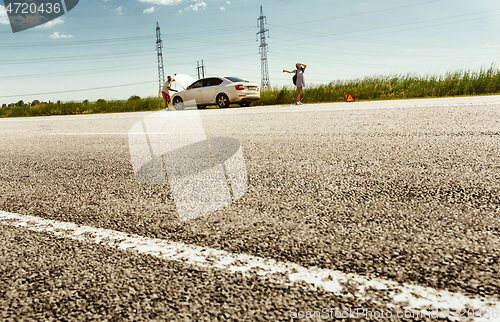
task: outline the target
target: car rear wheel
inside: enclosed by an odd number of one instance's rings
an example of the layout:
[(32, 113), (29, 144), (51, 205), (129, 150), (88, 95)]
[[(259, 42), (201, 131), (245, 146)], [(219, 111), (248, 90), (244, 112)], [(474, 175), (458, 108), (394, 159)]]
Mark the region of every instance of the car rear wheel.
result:
[(229, 107), (230, 103), (228, 96), (225, 94), (219, 94), (216, 99), (217, 103), (217, 104), (219, 107), (220, 108), (225, 108)]
[(174, 96), (173, 102), (174, 108), (178, 110), (183, 110), (184, 108), (184, 104), (182, 98), (178, 96), (176, 96), (175, 98)]

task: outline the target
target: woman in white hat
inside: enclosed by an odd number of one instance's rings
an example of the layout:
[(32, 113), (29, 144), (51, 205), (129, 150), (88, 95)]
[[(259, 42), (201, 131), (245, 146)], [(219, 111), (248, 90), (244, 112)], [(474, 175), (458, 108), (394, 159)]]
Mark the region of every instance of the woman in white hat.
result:
[(295, 73), (296, 75), (296, 80), (295, 84), (297, 88), (296, 105), (303, 105), (300, 101), (300, 95), (302, 90), (305, 86), (304, 73), (307, 66), (305, 64), (297, 63), (296, 65), (296, 69), (292, 71), (283, 70), (283, 72), (290, 73)]

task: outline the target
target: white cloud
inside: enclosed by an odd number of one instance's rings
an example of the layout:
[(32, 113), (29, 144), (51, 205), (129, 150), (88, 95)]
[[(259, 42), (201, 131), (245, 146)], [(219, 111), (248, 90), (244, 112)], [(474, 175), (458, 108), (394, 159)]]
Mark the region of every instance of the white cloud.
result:
[(4, 6), (0, 5), (0, 24), (8, 24), (10, 23), (8, 17), (7, 12)]
[(221, 6), (219, 9), (222, 11), (225, 11), (226, 10), (225, 7)]
[(165, 6), (172, 5), (177, 5), (183, 2), (185, 0), (139, 0), (140, 2), (149, 3), (157, 5), (167, 5)]
[(122, 11), (123, 7), (119, 6), (121, 7), (116, 8), (115, 10), (120, 16), (122, 13)]
[[(179, 10), (179, 13), (183, 13), (185, 11), (194, 11), (205, 10), (205, 9), (207, 5), (208, 4), (203, 1), (197, 0), (139, 0), (139, 2), (148, 3), (156, 5), (160, 5), (171, 6), (178, 5), (182, 3), (189, 2), (194, 3), (183, 9)], [(151, 13), (147, 10), (152, 10), (151, 8), (146, 10), (145, 9), (144, 13)], [(220, 8), (223, 12), (225, 9), (224, 7), (220, 7)], [(227, 1), (228, 4), (231, 1)]]
[(64, 20), (59, 17), (57, 18), (39, 26), (36, 28), (49, 28), (55, 25), (62, 24), (64, 23)]
[(194, 11), (198, 11), (201, 7), (201, 10), (203, 10), (205, 9), (207, 4), (205, 2), (201, 1), (202, 2), (198, 2), (193, 5), (188, 6), (190, 7), (185, 8), (185, 10), (190, 11), (190, 10)]
[[(33, 26), (37, 26), (34, 28), (49, 28), (55, 25), (62, 24), (64, 23), (64, 20), (59, 17), (53, 20), (46, 22), (46, 18), (39, 14), (24, 17), (18, 16), (13, 18), (13, 22), (19, 26), (29, 26), (26, 28), (30, 28)], [(5, 7), (0, 5), (0, 24), (10, 24), (9, 18)]]
[(59, 32), (54, 32), (53, 34), (49, 35), (49, 38), (53, 39), (68, 38), (72, 38), (75, 36), (71, 35), (60, 35)]
[(487, 44), (482, 47), (483, 48), (500, 48), (500, 45), (496, 45), (492, 46), (492, 45)]
[(154, 6), (150, 8), (143, 11), (143, 13), (153, 13), (155, 11), (155, 7)]

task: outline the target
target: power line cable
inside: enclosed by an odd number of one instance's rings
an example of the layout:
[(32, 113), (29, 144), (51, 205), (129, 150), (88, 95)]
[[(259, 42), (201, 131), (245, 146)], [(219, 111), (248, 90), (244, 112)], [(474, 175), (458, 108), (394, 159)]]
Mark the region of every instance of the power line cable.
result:
[[(500, 9), (494, 9), (496, 10), (491, 10), (473, 13), (455, 16), (450, 17), (427, 20), (427, 21), (416, 22), (390, 26), (374, 28), (352, 31), (329, 33), (322, 33), (316, 36), (308, 37), (308, 41), (315, 38), (320, 38), (336, 36), (349, 34), (358, 33), (369, 31), (378, 30), (391, 28), (392, 29), (406, 26), (411, 25), (421, 24), (431, 22), (444, 20), (473, 15), (480, 14), (488, 12), (489, 13), (493, 12), (500, 11)], [(369, 36), (380, 35), (384, 34), (415, 30), (425, 28), (440, 26), (459, 23), (471, 21), (481, 19), (495, 17), (493, 16), (487, 16), (485, 17), (481, 17), (464, 20), (455, 21), (439, 24), (430, 25), (404, 29), (398, 29), (384, 32), (376, 33), (369, 34), (364, 36)], [(273, 42), (276, 43), (288, 43), (296, 39), (284, 39)], [(313, 44), (316, 42), (302, 42), (302, 44), (306, 43)]]
[[(5, 76), (0, 76), (0, 79), (30, 79), (38, 77), (65, 77), (70, 76), (93, 75), (98, 75), (104, 73), (108, 74), (109, 73), (126, 72), (136, 70), (145, 70), (142, 68), (136, 66), (155, 66), (150, 63), (144, 63), (142, 64), (137, 64), (127, 65), (126, 71), (123, 66), (115, 67), (101, 68), (97, 68), (81, 70), (75, 70), (63, 72), (44, 73), (34, 74), (15, 75)], [(99, 71), (98, 73), (94, 73), (91, 71)], [(136, 68), (128, 68), (130, 67), (138, 67)]]
[(402, 6), (395, 7), (364, 12), (345, 15), (326, 18), (321, 19), (317, 19), (306, 21), (300, 21), (289, 24), (279, 25), (268, 24), (271, 26), (274, 27), (282, 27), (295, 26), (301, 24), (315, 23), (318, 22), (333, 20), (352, 17), (377, 13), (395, 10), (418, 6), (427, 4), (440, 2), (442, 0), (433, 0), (431, 1), (430, 1), (414, 4)]
[[(122, 14), (100, 15), (94, 15), (90, 16), (76, 15), (72, 16), (72, 18), (80, 19), (97, 18), (114, 18), (127, 17), (142, 16), (145, 14), (141, 12), (142, 13), (134, 14)], [(163, 16), (161, 17), (176, 15), (178, 14), (177, 11), (175, 12), (167, 12), (169, 13), (161, 12), (157, 12), (149, 13), (148, 16)], [(225, 8), (226, 12), (228, 10), (252, 10), (256, 8), (252, 6), (248, 6), (246, 7), (229, 7)], [(200, 12), (220, 11), (220, 7), (215, 9), (205, 9), (196, 11), (194, 10), (190, 10), (190, 12)]]
[(122, 87), (146, 84), (155, 83), (158, 81), (149, 81), (145, 82), (142, 82), (126, 84), (108, 86), (91, 88), (80, 89), (61, 91), (50, 92), (36, 93), (23, 94), (15, 95), (0, 96), (0, 98), (11, 98), (15, 97), (32, 96), (37, 96), (53, 94), (69, 93), (96, 90), (97, 90)]
[(140, 40), (144, 40), (148, 38), (154, 38), (149, 35), (142, 35), (140, 36), (127, 37), (113, 38), (107, 38), (84, 40), (79, 41), (73, 40), (69, 40), (63, 43), (43, 42), (38, 43), (8, 44), (0, 44), (0, 48), (30, 47), (51, 46), (55, 46), (62, 45), (60, 46), (77, 45), (83, 45), (96, 44), (117, 42), (128, 41), (136, 39)]
[(35, 60), (31, 59), (25, 60), (4, 60), (0, 61), (0, 65), (25, 64), (37, 64), (43, 62), (45, 63), (50, 62), (55, 62), (59, 63), (65, 61), (71, 61), (78, 60), (76, 61), (93, 60), (97, 60), (111, 58), (116, 58), (132, 56), (136, 54), (140, 54), (154, 52), (151, 50), (144, 51), (139, 51), (126, 53), (102, 55), (103, 54), (87, 55), (81, 55), (63, 56), (44, 58), (39, 58)]

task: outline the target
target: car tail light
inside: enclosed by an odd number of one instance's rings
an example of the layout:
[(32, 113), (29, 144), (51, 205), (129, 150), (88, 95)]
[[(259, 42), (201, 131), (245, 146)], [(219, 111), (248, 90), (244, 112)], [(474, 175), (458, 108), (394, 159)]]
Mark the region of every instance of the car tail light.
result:
[(237, 90), (244, 90), (245, 89), (243, 85), (236, 85), (235, 88)]

